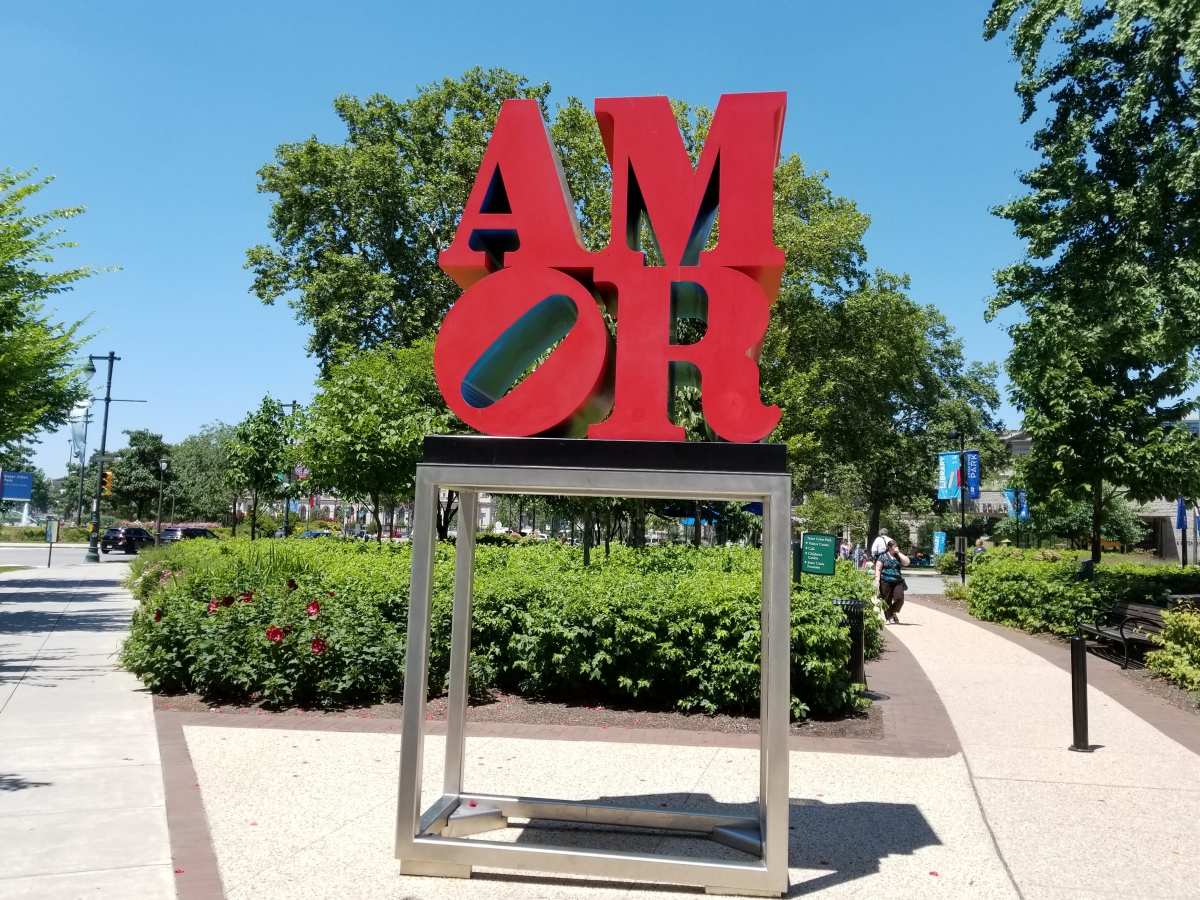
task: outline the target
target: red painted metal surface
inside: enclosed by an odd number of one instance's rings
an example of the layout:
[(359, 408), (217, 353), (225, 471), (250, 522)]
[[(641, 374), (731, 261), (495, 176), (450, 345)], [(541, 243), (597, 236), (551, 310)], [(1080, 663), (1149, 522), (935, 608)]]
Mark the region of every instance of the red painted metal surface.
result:
[[(723, 95), (697, 166), (693, 169), (666, 97), (597, 99), (595, 112), (613, 173), (612, 240), (597, 254), (585, 250), (561, 166), (535, 100), (509, 100), (503, 106), (452, 245), (440, 255), (440, 266), (466, 290), (442, 325), (434, 358), (438, 383), (451, 409), (472, 427), (489, 434), (512, 436), (551, 434), (637, 440), (684, 440), (684, 429), (670, 420), (674, 384), (699, 385), (706, 422), (724, 440), (752, 443), (768, 435), (779, 419), (779, 409), (761, 404), (757, 361), (783, 270), (784, 254), (773, 242), (773, 183), (786, 107), (785, 93)], [(693, 345), (675, 343), (676, 321), (685, 317), (705, 321), (705, 335)], [(649, 266), (638, 241), (642, 219), (648, 220), (664, 264)], [(712, 251), (703, 249), (719, 211), (719, 238)], [(616, 322), (615, 348), (600, 310), (604, 309)]]

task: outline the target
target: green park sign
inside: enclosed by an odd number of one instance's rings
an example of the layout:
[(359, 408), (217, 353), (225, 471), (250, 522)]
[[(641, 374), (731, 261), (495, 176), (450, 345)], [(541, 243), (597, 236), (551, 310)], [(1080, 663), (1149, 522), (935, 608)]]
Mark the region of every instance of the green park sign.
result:
[(834, 574), (835, 568), (837, 538), (833, 535), (813, 532), (806, 532), (801, 535), (800, 558), (799, 571), (803, 573), (830, 576)]

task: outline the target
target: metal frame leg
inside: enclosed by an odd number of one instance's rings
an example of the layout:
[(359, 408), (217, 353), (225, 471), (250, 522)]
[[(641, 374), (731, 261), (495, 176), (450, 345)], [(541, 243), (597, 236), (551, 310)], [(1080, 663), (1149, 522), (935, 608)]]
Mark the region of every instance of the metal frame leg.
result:
[[(784, 474), (698, 473), (668, 471), (522, 468), (493, 466), (418, 465), (403, 719), (400, 780), (395, 851), (403, 874), (469, 877), (472, 865), (701, 885), (710, 893), (778, 896), (788, 889), (789, 764), (787, 742), (790, 712), (790, 477)], [(678, 810), (640, 809), (607, 804), (464, 793), (465, 720), (468, 696), (476, 505), (480, 490), (589, 496), (761, 499), (764, 505), (762, 602), (760, 788), (757, 819), (708, 815)], [(449, 716), (443, 795), (424, 814), (420, 814), (424, 719), (426, 710), (434, 549), (434, 503), (441, 487), (460, 491), (460, 522), (456, 560), (450, 672)], [(660, 828), (709, 834), (712, 839), (762, 857), (758, 861), (742, 862), (465, 839), (461, 836), (502, 827), (513, 817)]]

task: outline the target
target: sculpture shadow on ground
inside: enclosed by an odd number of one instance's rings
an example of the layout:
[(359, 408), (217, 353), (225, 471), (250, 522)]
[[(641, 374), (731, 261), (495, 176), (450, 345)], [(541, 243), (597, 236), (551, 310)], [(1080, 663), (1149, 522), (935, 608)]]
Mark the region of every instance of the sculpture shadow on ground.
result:
[[(867, 801), (831, 804), (818, 799), (791, 799), (789, 811), (789, 867), (821, 872), (817, 876), (792, 884), (787, 897), (804, 896), (879, 873), (882, 859), (896, 855), (909, 855), (925, 847), (942, 843), (916, 804)], [(537, 844), (567, 848), (625, 851), (729, 860), (748, 861), (754, 858), (695, 834), (667, 832), (644, 828), (628, 828), (531, 819), (516, 838), (516, 844)], [(669, 793), (600, 797), (596, 803), (647, 808), (667, 808), (728, 815), (755, 816), (756, 805), (722, 803), (705, 794)], [(478, 877), (508, 881), (532, 880), (553, 883), (576, 880), (569, 876), (505, 875), (480, 873)], [(653, 892), (666, 887), (639, 883), (636, 888)]]

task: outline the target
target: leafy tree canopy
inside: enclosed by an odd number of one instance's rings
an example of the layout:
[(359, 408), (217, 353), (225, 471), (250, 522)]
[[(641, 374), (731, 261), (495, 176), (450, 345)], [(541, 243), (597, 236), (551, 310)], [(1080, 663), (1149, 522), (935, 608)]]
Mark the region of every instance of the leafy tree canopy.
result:
[[(117, 509), (131, 514), (133, 518), (140, 521), (153, 516), (156, 510), (160, 479), (159, 460), (169, 458), (170, 448), (161, 435), (142, 429), (123, 431), (128, 438), (127, 447), (116, 452), (117, 459), (109, 466), (113, 472), (112, 503)], [(174, 476), (169, 467), (165, 475), (165, 483), (170, 483)]]
[(1030, 484), (1042, 494), (1091, 503), (1093, 559), (1098, 561), (1107, 482), (1142, 500), (1181, 493), (1200, 497), (1200, 447), (1178, 423), (1196, 404), (1192, 399), (1200, 371), (1200, 196), (1195, 175), (1200, 169), (1195, 82), (1200, 49), (1200, 5), (1194, 0), (1110, 0), (1085, 4), (1072, 0), (995, 0), (984, 29), (988, 39), (1010, 28), (1012, 48), (1023, 75), (1016, 87), (1027, 121), (1045, 104), (1049, 114), (1032, 141), (1042, 163), (1021, 178), (1030, 193), (996, 210), (1027, 243), (1025, 258), (998, 273), (989, 317), (1013, 307), (1025, 315), (1008, 329), (1014, 345), (1006, 365), (1031, 443)]
[(228, 488), (237, 493), (249, 493), (253, 498), (251, 540), (257, 537), (258, 504), (261, 499), (270, 500), (283, 494), (283, 482), (277, 476), (284, 475), (294, 463), (292, 437), (295, 426), (293, 417), (285, 415), (281, 403), (269, 397), (264, 398), (258, 410), (253, 411), (235, 427), (226, 445), (225, 481)]
[(260, 170), (259, 192), (275, 194), (269, 225), (276, 245), (250, 248), (247, 265), (256, 274), (252, 291), (268, 305), (288, 293), (299, 320), (314, 327), (308, 346), (326, 375), (339, 347), (362, 349), (389, 343), (401, 347), (433, 332), (460, 290), (438, 267), (438, 253), (449, 245), (504, 99), (533, 98), (544, 104), (549, 85), (533, 85), (507, 70), (474, 68), (458, 79), (447, 78), (419, 89), (414, 98), (400, 102), (377, 93), (364, 101), (344, 94), (334, 104), (349, 133), (343, 144), (322, 143), (314, 136), (303, 142), (279, 146), (275, 161)]
[(169, 471), (178, 491), (177, 514), (193, 520), (206, 521), (221, 521), (230, 511), (231, 491), (224, 477), (228, 462), (228, 445), (233, 436), (234, 428), (219, 422), (202, 427), (198, 433), (189, 436), (171, 448), (171, 463)]
[(13, 173), (10, 169), (0, 170), (0, 452), (14, 452), (15, 445), (32, 439), (36, 433), (65, 423), (72, 406), (89, 393), (74, 357), (86, 338), (80, 334), (81, 322), (62, 326), (45, 313), (44, 302), (95, 271), (86, 267), (55, 272), (46, 270), (54, 261), (54, 251), (75, 245), (57, 240), (63, 229), (53, 225), (82, 213), (81, 207), (59, 209), (35, 215), (25, 215), (25, 203), (52, 180), (29, 181), (31, 172)]
[(382, 348), (339, 354), (329, 376), (318, 382), (319, 391), (301, 420), (299, 455), (309, 473), (310, 489), (332, 490), (345, 499), (368, 499), (378, 522), (382, 522), (381, 510), (385, 498), (411, 499), (415, 486), (416, 466), (422, 456), (424, 435), (467, 430), (445, 405), (433, 374), (433, 341), (421, 340), (406, 348)]

